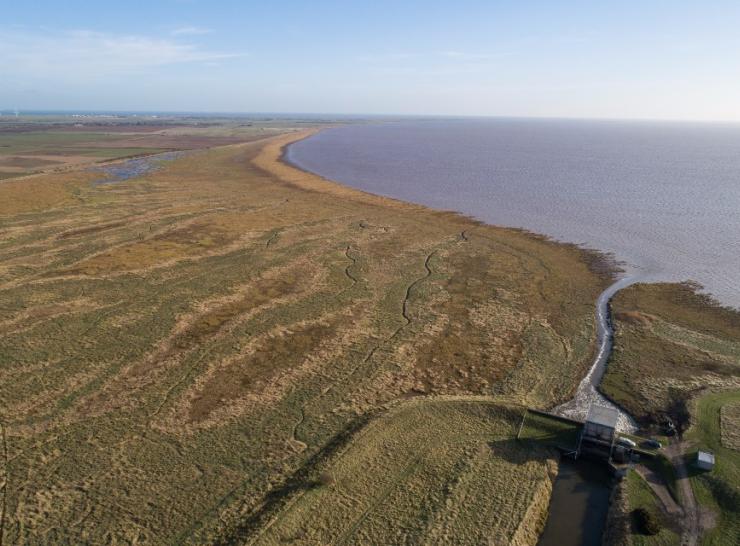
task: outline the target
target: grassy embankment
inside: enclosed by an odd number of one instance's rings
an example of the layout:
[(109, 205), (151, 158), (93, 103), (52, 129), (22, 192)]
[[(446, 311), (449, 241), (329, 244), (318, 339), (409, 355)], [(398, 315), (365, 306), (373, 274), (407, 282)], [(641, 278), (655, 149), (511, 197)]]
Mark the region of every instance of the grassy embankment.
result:
[[(615, 349), (601, 386), (602, 390), (625, 407), (643, 423), (658, 422), (663, 415), (669, 415), (683, 432), (691, 426), (686, 438), (691, 446), (689, 453), (694, 454), (697, 447), (702, 446), (716, 452), (718, 463), (713, 472), (698, 474), (692, 478), (695, 494), (701, 505), (714, 511), (718, 525), (706, 536), (706, 542), (712, 544), (731, 544), (740, 532), (738, 508), (740, 504), (740, 460), (735, 435), (740, 425), (737, 414), (738, 388), (740, 384), (740, 313), (720, 306), (704, 296), (697, 294), (691, 285), (658, 284), (633, 286), (619, 293), (612, 304), (616, 326)], [(677, 496), (674, 484), (672, 493)]]
[[(635, 472), (630, 472), (625, 479), (625, 492), (627, 499), (627, 509), (630, 516), (630, 529), (629, 542), (634, 546), (667, 546), (680, 544), (680, 536), (672, 527), (676, 526), (677, 522), (671, 521), (661, 513), (661, 506), (659, 500), (641, 476)], [(647, 511), (660, 523), (660, 532), (654, 535), (647, 535), (638, 528), (633, 514), (640, 509)]]
[(542, 445), (547, 445), (567, 451), (575, 451), (578, 446), (578, 441), (581, 431), (582, 426), (565, 419), (560, 419), (554, 416), (542, 415), (528, 410), (521, 424), (518, 434), (518, 438), (522, 441)]
[[(6, 544), (125, 543), (169, 544), (240, 541), (253, 521), (276, 521), (262, 538), (300, 531), (295, 514), (313, 513), (313, 532), (341, 534), (348, 542), (389, 538), (393, 520), (409, 522), (407, 537), (449, 532), (474, 539), (481, 515), (509, 509), (505, 518), (490, 517), (488, 533), (532, 543), (546, 507), (550, 452), (519, 448), (505, 439), (519, 423), (511, 417), (519, 403), (547, 407), (569, 397), (590, 362), (594, 334), (593, 302), (608, 280), (593, 271), (589, 254), (516, 231), (484, 226), (464, 218), (351, 191), (277, 163), (281, 148), (292, 136), (271, 142), (237, 145), (188, 154), (141, 178), (102, 186), (90, 185), (90, 173), (71, 172), (0, 183), (0, 418), (3, 435), (3, 514), (0, 529)], [(497, 397), (498, 405), (485, 402), (396, 405), (399, 399), (440, 395)], [(325, 470), (335, 482), (299, 495)], [(406, 490), (418, 492), (424, 500), (413, 513)], [(434, 449), (437, 440), (450, 449)]]
[(310, 486), (296, 490), (287, 507), (271, 520), (261, 521), (251, 543), (268, 545), (292, 542), (318, 544), (399, 544), (414, 543), (479, 544), (491, 542), (516, 545), (536, 543), (545, 518), (553, 474), (556, 468), (554, 452), (535, 446), (525, 450), (513, 439), (521, 417), (521, 409), (487, 402), (443, 400), (418, 400), (403, 404), (370, 424), (363, 432)]
[(691, 480), (697, 500), (702, 506), (710, 508), (714, 512), (716, 519), (716, 526), (707, 533), (704, 543), (714, 545), (734, 545), (740, 535), (740, 444), (737, 439), (740, 429), (740, 390), (735, 390), (704, 395), (693, 404), (695, 420), (687, 435), (690, 442), (698, 448), (708, 450), (715, 454), (716, 464), (711, 473), (694, 470)]

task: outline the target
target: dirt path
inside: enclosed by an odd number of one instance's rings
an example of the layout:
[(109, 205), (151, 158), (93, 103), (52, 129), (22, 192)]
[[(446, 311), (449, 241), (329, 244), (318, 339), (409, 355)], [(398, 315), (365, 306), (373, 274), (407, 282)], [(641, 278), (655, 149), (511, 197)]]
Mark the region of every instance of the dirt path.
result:
[(672, 516), (677, 515), (679, 516), (683, 514), (682, 508), (674, 499), (671, 495), (664, 481), (657, 473), (643, 465), (639, 465), (634, 468), (645, 481), (651, 489), (658, 497), (667, 513)]
[(674, 439), (665, 449), (665, 454), (675, 468), (677, 481), (676, 482), (681, 501), (680, 506), (671, 495), (665, 481), (657, 473), (643, 465), (638, 465), (634, 468), (645, 481), (661, 502), (665, 511), (669, 517), (677, 517), (681, 527), (681, 546), (693, 546), (698, 545), (702, 530), (700, 512), (694, 496), (684, 459), (686, 444)]
[(681, 499), (684, 513), (682, 524), (682, 533), (681, 544), (685, 546), (693, 546), (698, 544), (701, 531), (699, 514), (699, 510), (694, 495), (688, 475), (688, 471), (684, 461), (685, 443), (674, 439), (666, 448), (665, 453), (672, 463), (676, 471), (677, 485)]
[(576, 391), (574, 398), (556, 407), (552, 412), (567, 418), (584, 421), (592, 404), (613, 408), (617, 410), (619, 414), (617, 429), (621, 432), (633, 432), (637, 431), (637, 425), (628, 413), (602, 395), (597, 388), (603, 375), (613, 347), (613, 339), (614, 333), (611, 321), (609, 304), (613, 296), (620, 290), (638, 281), (638, 277), (633, 276), (620, 279), (608, 287), (600, 294), (596, 303), (597, 344), (598, 350), (594, 360), (588, 372), (581, 381)]

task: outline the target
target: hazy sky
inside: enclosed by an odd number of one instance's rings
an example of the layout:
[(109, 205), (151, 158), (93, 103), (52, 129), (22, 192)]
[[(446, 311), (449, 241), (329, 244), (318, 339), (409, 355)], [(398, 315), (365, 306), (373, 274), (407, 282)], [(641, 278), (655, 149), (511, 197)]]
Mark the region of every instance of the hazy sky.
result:
[(706, 119), (740, 121), (740, 1), (715, 1), (494, 1), (375, 0), (237, 1), (201, 0), (95, 1), (0, 0), (0, 109), (83, 109), (426, 114)]

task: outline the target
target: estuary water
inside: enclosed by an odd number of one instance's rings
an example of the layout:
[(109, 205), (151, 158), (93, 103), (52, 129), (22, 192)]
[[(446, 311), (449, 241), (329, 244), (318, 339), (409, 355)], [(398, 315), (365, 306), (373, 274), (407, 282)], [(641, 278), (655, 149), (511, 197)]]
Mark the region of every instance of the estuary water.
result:
[(288, 147), (287, 159), (304, 169), (358, 189), (442, 209), (455, 210), (492, 224), (519, 227), (608, 252), (624, 263), (628, 274), (644, 280), (697, 281), (724, 304), (740, 308), (740, 124), (504, 119), (441, 120), (437, 119), (348, 126), (327, 130)]

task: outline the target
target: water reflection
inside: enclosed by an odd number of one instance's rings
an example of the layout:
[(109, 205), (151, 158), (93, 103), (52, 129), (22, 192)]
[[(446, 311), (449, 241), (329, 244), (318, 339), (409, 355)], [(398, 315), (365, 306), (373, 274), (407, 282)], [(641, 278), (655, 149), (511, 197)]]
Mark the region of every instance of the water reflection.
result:
[(108, 184), (115, 183), (139, 177), (149, 173), (157, 169), (162, 161), (167, 161), (176, 159), (182, 156), (185, 152), (166, 152), (160, 154), (144, 157), (130, 159), (101, 167), (96, 167), (92, 170), (97, 172), (104, 173), (104, 177), (93, 182), (95, 184)]

